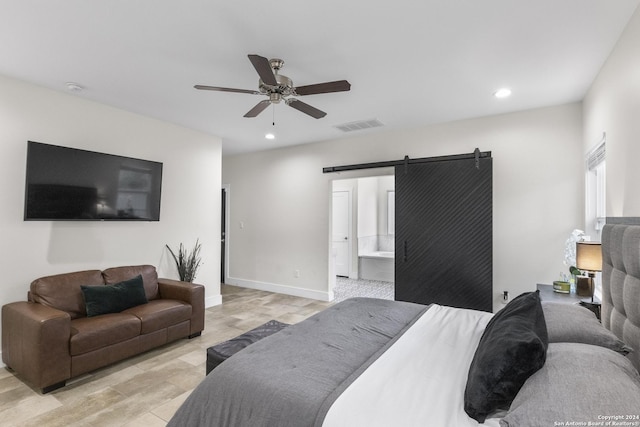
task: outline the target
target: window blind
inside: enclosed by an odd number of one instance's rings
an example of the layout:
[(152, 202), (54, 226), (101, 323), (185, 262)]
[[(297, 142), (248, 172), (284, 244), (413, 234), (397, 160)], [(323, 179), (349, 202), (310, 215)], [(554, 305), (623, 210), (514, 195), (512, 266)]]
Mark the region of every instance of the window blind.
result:
[(605, 161), (606, 147), (605, 141), (604, 140), (593, 150), (588, 154), (587, 159), (587, 167), (589, 171), (596, 169), (599, 165)]

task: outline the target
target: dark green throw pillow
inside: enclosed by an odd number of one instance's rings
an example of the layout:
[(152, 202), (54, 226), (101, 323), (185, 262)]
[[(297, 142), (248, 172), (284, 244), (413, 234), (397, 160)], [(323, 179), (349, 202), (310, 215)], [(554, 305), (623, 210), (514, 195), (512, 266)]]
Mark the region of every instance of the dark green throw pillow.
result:
[(148, 302), (145, 294), (142, 276), (139, 275), (133, 278), (113, 285), (97, 286), (86, 286), (82, 285), (81, 288), (85, 302), (87, 314), (88, 317), (111, 313), (118, 313), (129, 308), (143, 304)]

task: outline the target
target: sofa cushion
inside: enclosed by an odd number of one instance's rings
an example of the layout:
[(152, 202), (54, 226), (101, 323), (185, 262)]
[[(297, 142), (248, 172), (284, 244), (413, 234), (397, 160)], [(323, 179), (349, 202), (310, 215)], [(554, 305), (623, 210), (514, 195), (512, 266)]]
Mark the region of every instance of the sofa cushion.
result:
[(141, 265), (137, 266), (116, 267), (107, 269), (102, 272), (105, 284), (116, 284), (132, 278), (138, 275), (142, 275), (147, 300), (153, 300), (159, 298), (158, 289), (158, 275), (155, 267), (151, 265)]
[(192, 311), (192, 306), (181, 301), (173, 300), (158, 299), (150, 301), (146, 304), (131, 308), (124, 311), (121, 313), (133, 315), (140, 319), (141, 323), (141, 334), (145, 334), (169, 327), (170, 326), (190, 319)]
[(70, 352), (72, 356), (82, 354), (133, 338), (140, 335), (141, 325), (140, 319), (130, 314), (115, 313), (92, 317), (88, 317), (78, 318), (71, 321), (71, 329)]
[(86, 316), (86, 310), (81, 288), (82, 285), (104, 285), (104, 280), (100, 270), (89, 270), (48, 276), (39, 278), (33, 281), (30, 286), (30, 296), (32, 301), (38, 303), (67, 312), (72, 319)]
[(139, 275), (133, 278), (113, 285), (87, 286), (81, 286), (82, 291), (86, 306), (87, 317), (91, 317), (111, 313), (117, 313), (135, 306), (147, 303), (141, 275)]

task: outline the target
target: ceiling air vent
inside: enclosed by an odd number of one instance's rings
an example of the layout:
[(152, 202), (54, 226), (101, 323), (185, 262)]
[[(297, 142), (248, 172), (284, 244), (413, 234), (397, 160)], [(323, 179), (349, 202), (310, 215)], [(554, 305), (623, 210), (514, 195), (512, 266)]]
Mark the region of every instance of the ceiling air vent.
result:
[(364, 120), (347, 123), (334, 126), (338, 129), (344, 132), (349, 132), (367, 129), (371, 128), (384, 126), (384, 124), (377, 119), (372, 119), (368, 120)]

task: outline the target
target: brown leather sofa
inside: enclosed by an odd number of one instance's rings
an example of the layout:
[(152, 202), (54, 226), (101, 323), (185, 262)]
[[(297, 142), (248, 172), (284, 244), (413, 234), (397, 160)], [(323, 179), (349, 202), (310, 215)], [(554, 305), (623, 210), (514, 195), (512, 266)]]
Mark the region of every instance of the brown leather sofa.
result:
[[(181, 338), (199, 336), (204, 328), (204, 286), (168, 279), (158, 279), (155, 266), (144, 265), (75, 272), (44, 277), (32, 281), (27, 301), (10, 303), (2, 306), (2, 361), (20, 377), (45, 393), (64, 386), (67, 380)], [(112, 285), (138, 276), (142, 276), (144, 291), (148, 302), (117, 313), (102, 314), (88, 317), (80, 285)]]

